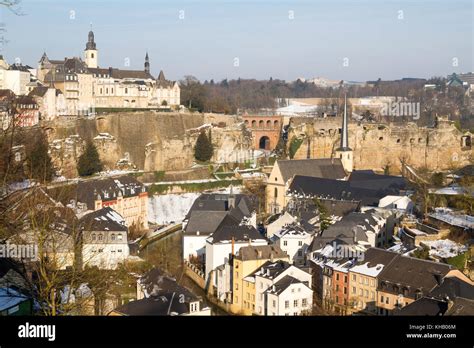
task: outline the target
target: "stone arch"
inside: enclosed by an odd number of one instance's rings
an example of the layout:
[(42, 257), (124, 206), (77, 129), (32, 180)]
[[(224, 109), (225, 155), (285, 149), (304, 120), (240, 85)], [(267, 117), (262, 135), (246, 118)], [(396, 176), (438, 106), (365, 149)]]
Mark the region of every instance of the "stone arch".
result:
[(259, 140), (259, 149), (269, 150), (270, 148), (270, 138), (267, 136), (261, 136)]

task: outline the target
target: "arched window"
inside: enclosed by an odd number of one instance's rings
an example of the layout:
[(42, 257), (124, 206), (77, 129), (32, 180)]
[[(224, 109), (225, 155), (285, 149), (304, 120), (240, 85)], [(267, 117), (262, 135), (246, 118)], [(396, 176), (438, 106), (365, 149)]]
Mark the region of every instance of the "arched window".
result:
[(94, 242), (96, 239), (96, 235), (94, 232), (91, 236), (91, 238)]
[(114, 241), (115, 241), (115, 234), (111, 234), (111, 240)]
[(91, 53), (91, 58), (94, 58), (94, 53)]
[(252, 120), (252, 128), (255, 128), (256, 126), (256, 121), (254, 120)]
[(267, 120), (266, 125), (267, 128), (271, 128), (271, 121), (269, 120)]
[(263, 128), (264, 126), (264, 122), (265, 121), (261, 120), (259, 122), (259, 128)]
[(102, 241), (103, 236), (101, 235), (103, 234), (99, 234), (98, 236), (98, 240), (101, 241)]
[(279, 122), (280, 121), (276, 120), (274, 122), (274, 127), (276, 130), (279, 126)]

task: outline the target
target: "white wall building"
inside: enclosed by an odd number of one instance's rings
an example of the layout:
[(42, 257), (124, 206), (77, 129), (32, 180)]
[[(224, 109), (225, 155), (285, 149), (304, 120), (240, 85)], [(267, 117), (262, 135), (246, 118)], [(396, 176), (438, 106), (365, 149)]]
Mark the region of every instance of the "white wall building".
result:
[(381, 199), (380, 199), (378, 207), (380, 208), (389, 209), (395, 209), (405, 213), (410, 214), (413, 212), (414, 205), (410, 198), (406, 196), (387, 195)]
[(277, 245), (290, 257), (290, 262), (296, 265), (301, 266), (305, 264), (305, 256), (308, 248), (312, 241), (313, 235), (304, 230), (300, 225), (296, 224), (292, 224), (283, 227), (282, 229), (274, 234), (272, 239), (276, 245)]
[[(278, 308), (273, 307), (273, 300), (279, 300), (273, 296), (269, 303), (269, 294), (273, 292), (273, 286), (286, 277), (296, 279), (304, 284), (310, 290), (311, 294), (309, 297), (307, 289), (304, 290), (304, 296), (302, 296), (301, 290), (295, 295), (293, 300), (298, 299), (307, 298), (307, 303), (311, 309), (312, 303), (312, 291), (309, 287), (311, 283), (311, 275), (308, 273), (284, 261), (278, 261), (274, 262), (267, 262), (250, 276), (255, 278), (255, 314), (260, 315), (285, 315), (281, 313), (295, 313), (290, 311), (282, 311)], [(296, 312), (300, 313), (307, 306), (302, 306), (304, 301), (300, 301), (300, 310)], [(283, 297), (289, 297), (286, 293)], [(290, 308), (282, 308), (286, 310)]]
[(106, 207), (83, 216), (80, 220), (80, 226), (82, 233), (83, 248), (82, 249), (82, 261), (83, 265), (96, 266), (102, 269), (115, 269), (119, 264), (127, 259), (130, 255), (127, 235), (128, 229), (125, 224), (123, 217), (110, 207)]

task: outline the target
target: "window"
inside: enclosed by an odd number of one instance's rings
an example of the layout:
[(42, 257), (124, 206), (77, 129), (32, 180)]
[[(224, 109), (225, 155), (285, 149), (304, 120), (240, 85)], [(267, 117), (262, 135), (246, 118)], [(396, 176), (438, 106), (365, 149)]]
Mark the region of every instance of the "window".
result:
[(302, 241), (298, 241), (298, 246), (302, 246), (303, 244), (303, 242)]
[(97, 240), (96, 239), (96, 234), (93, 233), (92, 236), (91, 236), (93, 241)]
[(298, 307), (298, 305), (299, 301), (298, 300), (294, 300), (294, 307)]
[(374, 291), (371, 291), (371, 299), (374, 300), (375, 300), (375, 295)]
[(236, 283), (235, 286), (235, 290), (238, 290), (238, 283)]
[(288, 241), (287, 243), (287, 241), (283, 241), (283, 245), (286, 246), (287, 246)]
[(287, 301), (289, 300), (285, 301), (285, 309), (288, 309), (289, 307), (289, 301)]
[(272, 302), (273, 307), (276, 307), (276, 302), (274, 299)]
[(352, 281), (356, 281), (357, 278), (355, 274), (352, 274)]
[(276, 188), (274, 188), (274, 198), (277, 198), (278, 196), (278, 189)]
[(94, 58), (94, 53), (91, 53), (91, 58)]
[(375, 280), (374, 279), (370, 279), (370, 286), (374, 287), (375, 285)]
[(103, 236), (101, 235), (103, 234), (99, 234), (98, 236), (98, 240), (101, 241), (102, 241)]
[(363, 294), (363, 289), (359, 289), (359, 296), (361, 296), (362, 298)]
[(389, 304), (390, 304), (390, 302), (389, 297), (386, 297), (386, 302), (384, 303)]
[(363, 276), (359, 277), (359, 283), (362, 284), (363, 282), (363, 277), (361, 277)]
[(368, 285), (368, 279), (366, 276), (364, 279), (364, 284), (367, 285)]
[(115, 234), (111, 234), (111, 240), (114, 241), (115, 241)]
[(336, 285), (336, 291), (339, 291), (339, 285)]
[(301, 250), (298, 251), (298, 255), (299, 257), (303, 256), (303, 251)]
[(345, 286), (343, 290), (344, 294), (347, 294), (347, 289)]
[(352, 293), (355, 294), (356, 294), (356, 289), (357, 291), (356, 287), (352, 287)]
[(384, 297), (382, 294), (381, 299), (381, 303), (385, 302), (384, 301)]
[(305, 298), (303, 299), (302, 300), (302, 306), (305, 307), (308, 305), (308, 302), (306, 298)]
[(365, 296), (367, 299), (369, 295), (368, 290), (365, 290)]
[(122, 234), (118, 234), (117, 236), (117, 240), (123, 240), (123, 235)]
[(344, 278), (344, 283), (347, 283), (348, 279), (347, 275), (345, 275)]
[(336, 274), (336, 279), (338, 282), (339, 278), (339, 274)]
[(128, 94), (128, 88), (125, 88), (125, 94)]

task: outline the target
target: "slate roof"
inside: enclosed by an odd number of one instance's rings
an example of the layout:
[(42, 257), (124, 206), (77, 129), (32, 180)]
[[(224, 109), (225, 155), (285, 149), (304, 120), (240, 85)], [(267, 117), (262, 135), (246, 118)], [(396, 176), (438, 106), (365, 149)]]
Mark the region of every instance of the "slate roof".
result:
[(120, 231), (128, 231), (124, 221), (123, 217), (110, 207), (106, 207), (99, 210), (87, 214), (80, 219), (79, 222), (81, 229), (88, 231), (103, 231), (107, 232)]
[(448, 302), (444, 300), (426, 297), (422, 297), (414, 302), (399, 309), (393, 310), (393, 315), (400, 316), (410, 316), (414, 315), (419, 316), (436, 316), (443, 315), (448, 309)]
[(256, 204), (256, 197), (239, 194), (235, 194), (235, 208), (229, 207), (229, 194), (201, 194), (194, 202), (187, 214), (185, 218), (188, 222), (185, 229), (185, 234), (195, 234), (199, 231), (200, 234), (209, 234), (214, 233), (226, 216), (230, 216), (236, 221), (241, 222), (245, 217), (249, 217), (254, 212)]
[(144, 185), (131, 176), (123, 176), (118, 178), (109, 178), (97, 180), (85, 181), (81, 181), (78, 183), (76, 192), (78, 201), (87, 204), (88, 209), (95, 210), (94, 202), (99, 194), (104, 202), (117, 199), (118, 195), (120, 194), (124, 197), (132, 197), (146, 191)]
[(467, 315), (474, 315), (474, 300), (463, 298), (457, 298), (452, 301), (427, 297), (423, 297), (398, 310), (394, 310), (393, 314), (397, 316), (409, 316), (413, 315), (420, 316), (438, 316), (442, 315), (446, 316)]
[(277, 163), (284, 181), (285, 182), (292, 178), (293, 176), (298, 175), (313, 177), (332, 179), (343, 179), (346, 175), (342, 163), (340, 159), (305, 159), (301, 160), (278, 160)]
[(395, 258), (400, 255), (397, 253), (378, 248), (368, 248), (364, 254), (364, 260), (357, 263), (357, 265), (367, 264), (367, 267), (371, 268), (381, 264), (385, 266), (390, 264)]
[(263, 265), (253, 272), (250, 276), (260, 276), (269, 279), (274, 279), (277, 277), (292, 265), (288, 261), (278, 260), (274, 262), (268, 261), (263, 264)]
[(288, 190), (289, 193), (300, 194), (319, 197), (326, 199), (330, 199), (348, 201), (360, 201), (362, 205), (369, 206), (378, 206), (379, 200), (388, 195), (398, 194), (403, 187), (398, 179), (382, 178), (346, 181), (296, 175), (292, 181)]
[(143, 70), (124, 70), (112, 68), (111, 71), (111, 76), (112, 78), (123, 79), (154, 79), (154, 77), (149, 73)]
[[(180, 314), (189, 313), (189, 302), (194, 302), (200, 299), (186, 288), (179, 285), (174, 278), (170, 277), (160, 269), (154, 268), (147, 273), (139, 280), (144, 289), (146, 298), (128, 303), (115, 309), (115, 311), (129, 316), (140, 315), (148, 316), (153, 315), (170, 315), (171, 313)], [(184, 296), (184, 302), (182, 300)]]
[(275, 245), (265, 245), (263, 246), (249, 246), (241, 247), (238, 252), (236, 258), (243, 261), (252, 260), (266, 259), (279, 258), (284, 258), (288, 256), (279, 246)]
[[(210, 194), (206, 193), (200, 195), (194, 202), (191, 207), (185, 219), (189, 219), (191, 212), (198, 211), (230, 211), (229, 202), (229, 194)], [(255, 209), (257, 204), (256, 197), (242, 194), (235, 194), (235, 206), (240, 209), (245, 216), (250, 216)]]
[(195, 235), (199, 232), (200, 235), (208, 235), (214, 232), (217, 228), (224, 218), (228, 213), (227, 211), (193, 211), (189, 217), (185, 230), (185, 235)]
[(301, 283), (305, 284), (298, 279), (288, 275), (286, 275), (281, 279), (274, 284), (272, 288), (271, 286), (267, 291), (269, 293), (273, 294), (278, 295), (285, 291), (290, 285), (295, 284)]
[(115, 311), (127, 316), (165, 316), (175, 314), (184, 314), (189, 312), (189, 302), (180, 302), (179, 298), (179, 294), (167, 293), (159, 296), (154, 296), (130, 302), (115, 309)]
[(36, 96), (43, 97), (47, 92), (49, 88), (50, 87), (41, 86), (37, 86), (39, 87), (35, 87), (28, 95), (31, 96)]
[(241, 225), (239, 221), (229, 215), (226, 215), (219, 225), (215, 232), (207, 240), (214, 243), (226, 241), (230, 242), (233, 238), (235, 242), (239, 242), (258, 239), (265, 239), (253, 226)]
[(451, 300), (457, 297), (461, 297), (469, 299), (474, 300), (474, 286), (456, 277), (444, 277), (441, 284), (437, 286), (430, 292), (430, 296), (440, 298), (444, 298), (449, 297)]
[(403, 295), (410, 298), (415, 298), (417, 291), (423, 295), (428, 295), (437, 285), (441, 284), (442, 280), (453, 267), (449, 265), (410, 257), (398, 256), (379, 273), (378, 278), (378, 290), (390, 293), (397, 294), (403, 293), (404, 289), (409, 291)]
[(367, 231), (372, 231), (377, 222), (371, 213), (371, 210), (363, 212), (354, 212), (347, 215), (340, 220), (331, 225), (319, 235), (313, 239), (313, 241), (309, 247), (311, 251), (317, 250), (336, 239), (338, 239), (348, 244), (357, 244), (357, 242), (368, 242), (368, 238), (366, 234)]

